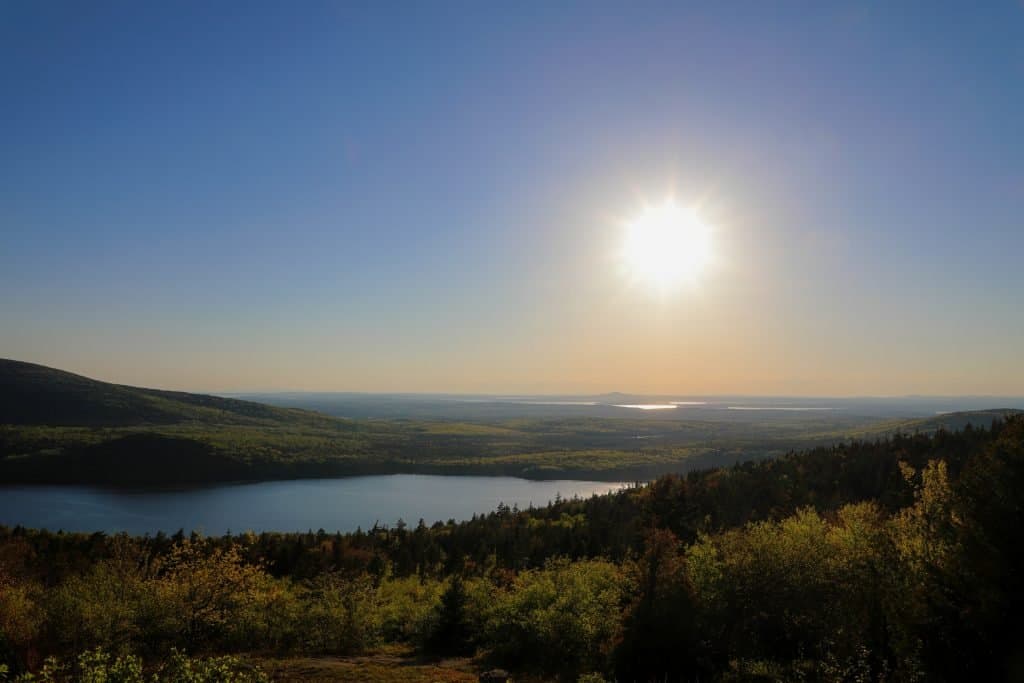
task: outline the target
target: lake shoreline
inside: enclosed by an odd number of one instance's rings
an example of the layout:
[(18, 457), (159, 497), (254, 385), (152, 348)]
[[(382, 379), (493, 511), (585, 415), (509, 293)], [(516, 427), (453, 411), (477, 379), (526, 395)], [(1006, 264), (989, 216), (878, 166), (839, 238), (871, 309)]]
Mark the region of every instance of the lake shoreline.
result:
[(223, 471), (194, 471), (190, 466), (177, 467), (168, 462), (162, 467), (125, 475), (129, 470), (105, 467), (94, 471), (81, 461), (69, 468), (55, 456), (51, 467), (40, 468), (37, 461), (32, 470), (0, 472), (0, 487), (19, 485), (62, 486), (92, 486), (111, 490), (152, 492), (195, 489), (231, 485), (307, 480), (344, 479), (372, 476), (421, 475), (460, 477), (511, 477), (537, 482), (559, 481), (646, 482), (667, 474), (684, 474), (690, 471), (725, 466), (782, 454), (786, 449), (774, 446), (737, 453), (714, 449), (674, 460), (638, 465), (598, 468), (564, 468), (483, 462), (471, 465), (413, 464), (407, 462), (301, 463), (288, 464), (235, 462)]
[(99, 532), (138, 535), (197, 531), (218, 535), (228, 531), (297, 532), (320, 528), (343, 532), (395, 524), (402, 518), (409, 524), (466, 519), (493, 511), (500, 506), (542, 507), (558, 499), (586, 498), (632, 487), (634, 483), (569, 480), (531, 481), (514, 477), (460, 477), (432, 475), (373, 475), (365, 477), (307, 479), (227, 485), (160, 491), (105, 489), (90, 486), (0, 485), (0, 525), (91, 533)]
[(645, 485), (657, 477), (634, 479), (627, 477), (611, 477), (607, 478), (576, 476), (570, 476), (576, 473), (565, 473), (565, 476), (533, 477), (507, 474), (402, 471), (334, 476), (301, 476), (274, 478), (241, 479), (165, 485), (137, 486), (82, 482), (12, 482), (0, 481), (0, 493), (7, 489), (23, 488), (27, 489), (60, 488), (72, 489), (83, 488), (118, 494), (139, 494), (185, 492), (263, 484), (298, 482), (317, 482), (343, 480), (352, 480), (373, 477), (429, 476), (457, 478), (515, 479), (539, 483), (567, 482)]

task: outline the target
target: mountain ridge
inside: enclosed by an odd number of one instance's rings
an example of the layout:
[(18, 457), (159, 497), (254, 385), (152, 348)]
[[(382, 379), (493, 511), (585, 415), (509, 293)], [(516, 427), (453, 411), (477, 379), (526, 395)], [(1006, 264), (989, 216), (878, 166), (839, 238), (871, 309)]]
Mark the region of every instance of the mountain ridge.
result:
[(10, 359), (0, 359), (0, 424), (64, 426), (115, 427), (172, 424), (186, 422), (206, 422), (222, 424), (243, 424), (280, 423), (314, 419), (341, 421), (311, 411), (295, 408), (279, 408), (248, 400), (111, 383), (43, 365)]

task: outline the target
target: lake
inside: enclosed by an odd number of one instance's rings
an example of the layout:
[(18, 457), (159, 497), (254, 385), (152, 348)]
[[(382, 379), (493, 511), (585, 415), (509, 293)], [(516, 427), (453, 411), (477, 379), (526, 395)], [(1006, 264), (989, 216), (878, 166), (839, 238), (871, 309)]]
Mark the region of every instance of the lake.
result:
[(312, 479), (239, 484), (167, 491), (128, 491), (76, 486), (0, 486), (0, 524), (54, 530), (141, 534), (195, 530), (210, 535), (246, 531), (304, 531), (322, 528), (330, 532), (370, 528), (376, 523), (392, 525), (400, 518), (413, 527), (422, 518), (427, 522), (469, 519), (473, 514), (493, 511), (498, 505), (543, 506), (560, 494), (562, 498), (583, 497), (617, 490), (626, 484), (570, 480), (536, 481), (507, 477), (419, 475), (386, 475), (331, 479)]

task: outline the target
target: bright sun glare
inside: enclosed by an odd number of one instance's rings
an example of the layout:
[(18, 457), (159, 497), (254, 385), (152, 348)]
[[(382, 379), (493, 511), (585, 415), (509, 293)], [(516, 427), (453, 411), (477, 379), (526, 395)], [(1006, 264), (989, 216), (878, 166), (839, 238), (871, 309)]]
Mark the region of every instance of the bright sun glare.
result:
[(694, 284), (712, 257), (712, 237), (710, 227), (700, 219), (693, 209), (678, 206), (674, 201), (667, 201), (660, 205), (646, 207), (641, 214), (628, 224), (622, 256), (630, 277), (664, 289), (684, 284)]

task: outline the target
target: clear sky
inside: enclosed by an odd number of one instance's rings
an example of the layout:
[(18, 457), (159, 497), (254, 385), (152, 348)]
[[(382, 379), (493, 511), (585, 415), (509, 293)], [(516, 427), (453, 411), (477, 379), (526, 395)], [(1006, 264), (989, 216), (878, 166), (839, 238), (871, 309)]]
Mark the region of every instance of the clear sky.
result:
[[(3, 2), (0, 12), (0, 356), (38, 362), (112, 381), (190, 390), (296, 389), (369, 391), (734, 393), (823, 395), (1024, 394), (1024, 5), (1018, 2), (817, 3), (309, 2)], [(619, 258), (625, 225), (646, 204), (669, 198), (698, 210), (713, 232), (714, 260), (693, 283), (664, 292), (624, 276)]]

